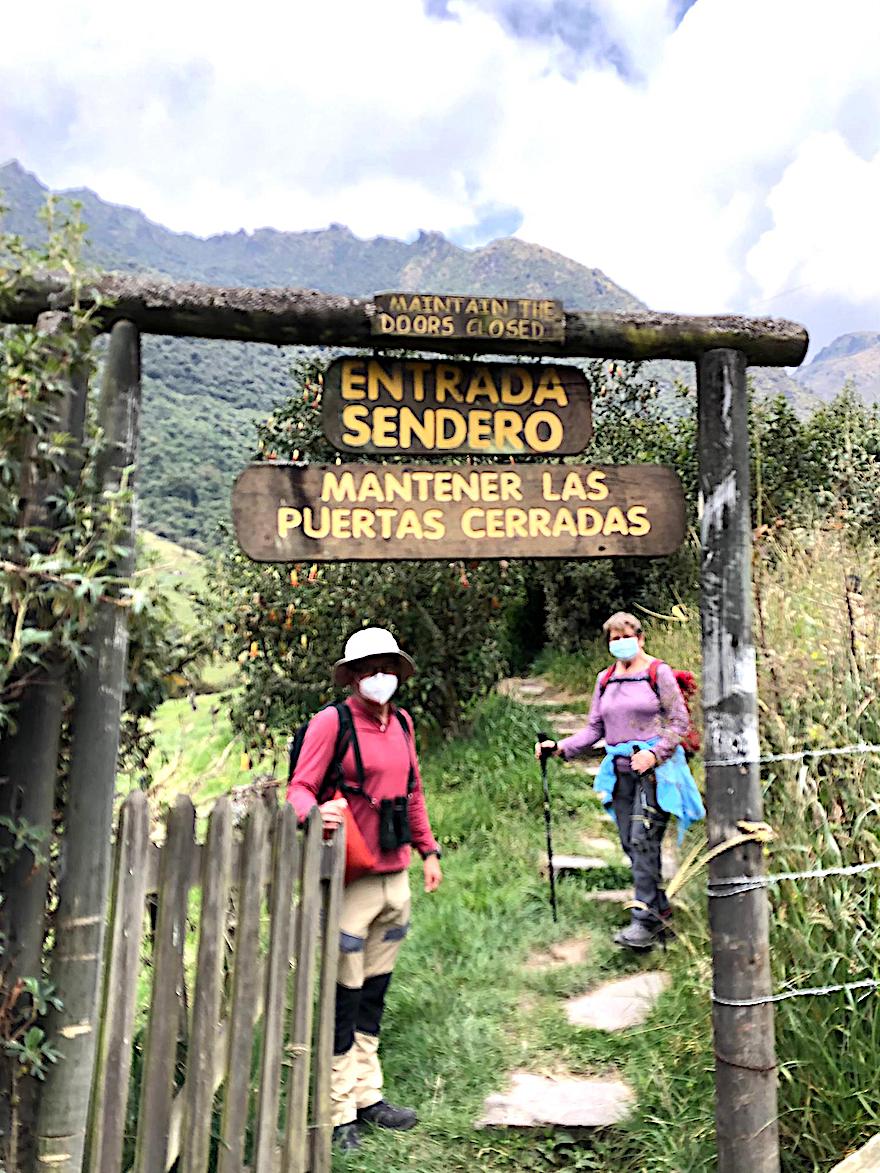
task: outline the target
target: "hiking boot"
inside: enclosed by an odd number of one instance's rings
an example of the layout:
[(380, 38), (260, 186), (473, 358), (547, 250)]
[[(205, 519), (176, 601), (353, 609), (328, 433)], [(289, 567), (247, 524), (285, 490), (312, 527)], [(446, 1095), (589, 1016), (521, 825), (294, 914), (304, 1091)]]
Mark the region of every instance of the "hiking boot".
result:
[(653, 928), (641, 922), (633, 922), (626, 928), (615, 934), (613, 939), (615, 944), (637, 951), (648, 951), (652, 949), (658, 938), (663, 932), (663, 927)]
[(376, 1103), (365, 1108), (357, 1110), (358, 1123), (396, 1130), (408, 1130), (414, 1127), (418, 1122), (418, 1116), (412, 1109), (394, 1106), (381, 1099)]
[(335, 1126), (332, 1133), (332, 1142), (334, 1149), (340, 1152), (350, 1152), (360, 1149), (360, 1139), (357, 1121), (352, 1121)]

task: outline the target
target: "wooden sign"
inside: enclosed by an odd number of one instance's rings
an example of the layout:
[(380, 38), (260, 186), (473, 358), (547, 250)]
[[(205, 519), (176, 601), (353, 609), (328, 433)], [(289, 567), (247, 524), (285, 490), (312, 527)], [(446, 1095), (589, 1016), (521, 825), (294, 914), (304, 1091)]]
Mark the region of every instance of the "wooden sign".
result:
[(267, 462), (250, 465), (237, 479), (232, 500), (235, 531), (243, 551), (255, 561), (280, 562), (346, 560), (436, 560), (527, 557), (578, 558), (629, 555), (660, 555), (672, 552), (685, 535), (685, 503), (679, 479), (672, 470), (658, 465), (592, 466), (508, 464), (446, 467), (409, 465), (304, 465)]
[(375, 313), (371, 320), (372, 335), (392, 335), (412, 340), (420, 338), (485, 340), (563, 342), (565, 337), (565, 316), (561, 301), (548, 299), (506, 298), (465, 295), (443, 295), (420, 293), (384, 293), (374, 295)]
[(443, 453), (530, 455), (535, 454), (574, 454), (584, 450), (592, 434), (590, 391), (584, 374), (578, 368), (536, 364), (474, 363), (450, 360), (394, 360), (376, 357), (349, 357), (333, 361), (324, 378), (322, 409), (324, 434), (335, 447), (349, 452), (417, 455)]

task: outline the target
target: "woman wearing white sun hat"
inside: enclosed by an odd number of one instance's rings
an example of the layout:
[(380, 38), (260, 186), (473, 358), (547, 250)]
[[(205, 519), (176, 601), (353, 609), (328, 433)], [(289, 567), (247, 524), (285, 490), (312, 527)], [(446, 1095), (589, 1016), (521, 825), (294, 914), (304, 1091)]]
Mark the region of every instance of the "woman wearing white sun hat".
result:
[(347, 807), (372, 859), (367, 871), (346, 885), (340, 925), (340, 952), (331, 1094), (335, 1144), (342, 1150), (358, 1148), (359, 1126), (370, 1125), (407, 1130), (417, 1124), (416, 1112), (388, 1104), (382, 1096), (383, 1077), (378, 1057), (378, 1039), (386, 995), (397, 953), (410, 925), (409, 868), (411, 843), (423, 857), (425, 891), (434, 892), (441, 882), (440, 851), (429, 826), (410, 715), (390, 703), (401, 680), (409, 679), (416, 667), (388, 630), (370, 626), (354, 633), (346, 642), (344, 655), (333, 666), (333, 682), (351, 689), (346, 702), (320, 710), (309, 723), (286, 793), (302, 821), (317, 803), (326, 827), (336, 829), (344, 820)]

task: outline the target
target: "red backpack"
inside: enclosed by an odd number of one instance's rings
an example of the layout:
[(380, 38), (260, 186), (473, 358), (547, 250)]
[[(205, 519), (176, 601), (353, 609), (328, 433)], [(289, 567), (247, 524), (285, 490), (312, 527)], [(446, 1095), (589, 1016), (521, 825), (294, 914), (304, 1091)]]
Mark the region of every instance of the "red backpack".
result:
[[(694, 674), (687, 670), (673, 669), (673, 674), (682, 696), (689, 716), (689, 728), (680, 741), (688, 759), (701, 750), (701, 739), (700, 734), (694, 723), (691, 711), (691, 703), (697, 692), (697, 683)], [(658, 659), (653, 659), (648, 668), (648, 679), (659, 701), (660, 695), (657, 680), (658, 668), (664, 662)], [(614, 664), (599, 677), (600, 697), (604, 693), (618, 665)]]

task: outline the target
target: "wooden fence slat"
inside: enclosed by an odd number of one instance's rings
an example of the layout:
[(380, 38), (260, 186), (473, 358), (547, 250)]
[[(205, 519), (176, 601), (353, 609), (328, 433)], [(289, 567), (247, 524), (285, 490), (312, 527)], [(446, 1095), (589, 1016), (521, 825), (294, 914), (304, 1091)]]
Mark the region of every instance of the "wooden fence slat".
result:
[(310, 1131), (311, 1173), (330, 1173), (332, 1164), (332, 1131), (330, 1085), (334, 1046), (335, 1008), (339, 950), (339, 926), (342, 900), (345, 859), (344, 826), (336, 832), (332, 844), (324, 846), (324, 854), (330, 859), (331, 869), (329, 878), (321, 883), (322, 899), (321, 964), (317, 1029), (315, 1033), (314, 1052), (315, 1079), (313, 1113), (314, 1126)]
[(295, 946), (296, 964), (296, 981), (289, 1042), (290, 1071), (286, 1128), (282, 1168), (283, 1173), (306, 1173), (308, 1166), (308, 1103), (311, 1063), (314, 977), (320, 913), (320, 872), (323, 853), (323, 825), (319, 811), (313, 810), (308, 819), (304, 842), (300, 891), (300, 903)]
[(89, 1173), (117, 1173), (120, 1168), (132, 1057), (132, 1038), (144, 917), (147, 851), (149, 846), (149, 812), (146, 797), (139, 789), (128, 796), (120, 810), (111, 893), (111, 906), (101, 1007), (99, 1017), (100, 1026), (87, 1140), (88, 1152), (85, 1167)]
[(296, 830), (296, 815), (291, 805), (285, 804), (274, 818), (273, 861), (270, 906), (271, 921), (269, 951), (267, 960), (263, 1024), (263, 1044), (258, 1096), (254, 1161), (254, 1173), (274, 1173), (276, 1159), (284, 1019), (290, 960), (290, 908), (293, 897), (293, 885), (299, 859), (300, 848)]
[(268, 834), (268, 812), (262, 804), (256, 804), (249, 813), (240, 861), (234, 968), (226, 1063), (226, 1086), (221, 1123), (217, 1173), (240, 1173), (243, 1160), (254, 1030), (257, 1018), (261, 978), (259, 938), (264, 865)]
[(194, 845), (195, 810), (188, 797), (180, 796), (168, 816), (166, 841), (163, 848), (160, 875), (159, 909), (153, 960), (153, 987), (144, 1059), (134, 1168), (136, 1173), (165, 1173), (165, 1161), (168, 1145), (180, 1012), (180, 992), (177, 988), (186, 934), (187, 898), (190, 875), (190, 858)]
[(219, 1042), (222, 969), (225, 949), (225, 935), (231, 877), (232, 813), (229, 798), (221, 798), (214, 807), (202, 856), (202, 894), (197, 972), (184, 1096), (181, 1173), (206, 1173), (209, 1159), (216, 1050)]

